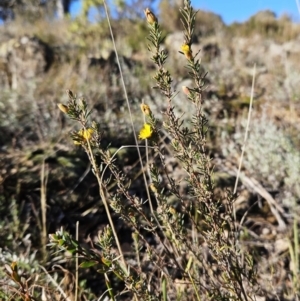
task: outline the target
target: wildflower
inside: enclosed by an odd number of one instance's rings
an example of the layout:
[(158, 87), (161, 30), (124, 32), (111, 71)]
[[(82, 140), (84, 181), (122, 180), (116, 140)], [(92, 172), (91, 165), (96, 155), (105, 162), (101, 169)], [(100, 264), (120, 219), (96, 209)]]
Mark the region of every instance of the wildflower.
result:
[(57, 103), (58, 108), (64, 113), (68, 113), (68, 106), (67, 106), (63, 104), (59, 103), (58, 105)]
[(148, 116), (151, 114), (151, 110), (149, 106), (145, 104), (141, 104), (140, 106), (143, 113)]
[(151, 25), (155, 24), (156, 22), (157, 24), (157, 19), (155, 15), (148, 9), (150, 8), (146, 8), (146, 10), (144, 10), (145, 15), (148, 23)]
[(153, 130), (150, 124), (149, 123), (145, 123), (143, 127), (140, 131), (139, 135), (139, 139), (146, 139), (150, 138), (153, 134)]
[(193, 58), (192, 51), (190, 47), (191, 46), (185, 43), (181, 46), (181, 49), (185, 56), (188, 60), (192, 60)]
[(78, 137), (77, 136), (75, 141), (74, 139), (74, 144), (76, 145), (80, 145), (81, 143), (86, 141), (90, 141), (92, 137), (92, 135), (94, 131), (92, 128), (88, 128), (86, 129), (82, 129), (77, 133)]
[(189, 95), (190, 93), (190, 91), (188, 87), (186, 86), (182, 86), (182, 90), (184, 94)]

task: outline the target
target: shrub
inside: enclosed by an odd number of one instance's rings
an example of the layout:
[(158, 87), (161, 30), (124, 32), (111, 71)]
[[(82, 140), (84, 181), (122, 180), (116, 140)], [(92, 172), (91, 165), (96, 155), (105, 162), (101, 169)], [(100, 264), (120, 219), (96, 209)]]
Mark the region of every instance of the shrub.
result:
[[(62, 229), (50, 235), (50, 245), (71, 253), (74, 258), (79, 258), (81, 268), (92, 268), (102, 275), (107, 288), (107, 293), (113, 301), (126, 292), (127, 297), (136, 300), (223, 300), (254, 300), (254, 289), (256, 285), (256, 277), (250, 254), (240, 244), (233, 214), (233, 196), (229, 191), (224, 199), (220, 199), (214, 192), (214, 184), (212, 178), (212, 165), (206, 149), (206, 136), (208, 129), (208, 120), (202, 109), (202, 93), (205, 74), (196, 55), (192, 50), (193, 33), (195, 28), (196, 15), (189, 0), (185, 0), (185, 7), (180, 10), (184, 31), (183, 44), (180, 50), (190, 76), (193, 80), (193, 87), (182, 87), (187, 102), (192, 103), (194, 110), (191, 122), (176, 114), (173, 100), (176, 94), (172, 89), (173, 78), (165, 66), (167, 55), (161, 46), (163, 38), (159, 23), (155, 15), (147, 8), (145, 12), (149, 28), (148, 45), (152, 60), (157, 70), (154, 77), (155, 88), (161, 92), (165, 99), (165, 106), (162, 120), (156, 118), (156, 113), (146, 104), (140, 104), (145, 120), (138, 137), (135, 133), (135, 148), (138, 154), (142, 177), (137, 177), (135, 169), (126, 172), (122, 171), (116, 157), (119, 151), (130, 146), (123, 146), (113, 154), (103, 141), (106, 136), (98, 123), (92, 120), (87, 102), (82, 98), (78, 98), (72, 91), (68, 91), (69, 100), (67, 104), (60, 104), (59, 109), (78, 124), (79, 129), (71, 134), (74, 143), (83, 148), (89, 159), (99, 187), (99, 194), (105, 209), (109, 223), (98, 235), (95, 246), (85, 246)], [(135, 258), (126, 255), (121, 246), (120, 227), (131, 233), (135, 254)], [(170, 170), (168, 163), (170, 157), (186, 171), (180, 177)], [(146, 142), (142, 146), (137, 138)], [(141, 186), (137, 192), (133, 187)]]

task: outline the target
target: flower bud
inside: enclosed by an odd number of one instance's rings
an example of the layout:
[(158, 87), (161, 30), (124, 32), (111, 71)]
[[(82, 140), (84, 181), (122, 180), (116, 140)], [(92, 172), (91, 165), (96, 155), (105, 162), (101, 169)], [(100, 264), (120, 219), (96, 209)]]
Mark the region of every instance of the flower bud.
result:
[(190, 91), (188, 87), (186, 86), (182, 86), (182, 90), (184, 94), (189, 95), (190, 93)]
[(148, 9), (150, 8), (146, 8), (146, 10), (144, 10), (145, 15), (148, 23), (151, 25), (155, 24), (156, 22), (157, 24), (157, 19), (155, 15)]
[(149, 116), (151, 114), (151, 110), (149, 106), (145, 104), (142, 103), (140, 106), (142, 111), (144, 114), (145, 115)]
[(157, 188), (154, 183), (151, 183), (149, 186), (152, 192), (156, 194), (158, 192)]
[(68, 113), (68, 107), (66, 105), (62, 104), (57, 104), (58, 108), (64, 113)]
[(66, 90), (66, 92), (68, 96), (70, 99), (75, 97), (74, 96), (74, 95), (72, 91), (70, 90)]

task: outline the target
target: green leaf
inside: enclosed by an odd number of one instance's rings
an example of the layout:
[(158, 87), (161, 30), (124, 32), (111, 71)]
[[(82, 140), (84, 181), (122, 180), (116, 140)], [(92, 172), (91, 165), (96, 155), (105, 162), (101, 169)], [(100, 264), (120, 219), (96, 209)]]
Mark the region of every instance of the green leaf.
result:
[(97, 261), (86, 261), (82, 262), (79, 266), (79, 267), (84, 268), (88, 268), (93, 266), (97, 264)]
[(77, 252), (77, 248), (67, 248), (67, 251), (71, 253), (72, 254), (76, 253)]
[(97, 272), (101, 274), (106, 273), (108, 272), (109, 268), (106, 268), (104, 265), (104, 267), (97, 270)]

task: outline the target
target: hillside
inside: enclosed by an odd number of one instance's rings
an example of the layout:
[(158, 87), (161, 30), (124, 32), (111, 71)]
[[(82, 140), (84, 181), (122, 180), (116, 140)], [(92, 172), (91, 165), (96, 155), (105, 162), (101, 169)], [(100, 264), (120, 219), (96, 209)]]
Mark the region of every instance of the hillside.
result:
[[(145, 20), (111, 20), (131, 111), (129, 113), (116, 57), (106, 21), (91, 24), (81, 19), (59, 21), (42, 19), (31, 23), (19, 20), (0, 26), (0, 190), (0, 259), (3, 267), (17, 261), (19, 268), (18, 272), (25, 279), (33, 299), (27, 299), (18, 292), (26, 289), (5, 269), (0, 270), (0, 300), (74, 300), (75, 266), (67, 252), (55, 254), (48, 246), (50, 234), (62, 228), (75, 237), (76, 222), (79, 221), (79, 242), (91, 248), (108, 223), (108, 218), (99, 193), (98, 183), (84, 148), (74, 144), (74, 132), (80, 128), (58, 109), (58, 104), (67, 104), (71, 93), (85, 100), (91, 112), (91, 117), (101, 128), (101, 146), (113, 153), (120, 147), (135, 144), (130, 114), (137, 134), (144, 122), (140, 107), (142, 101), (149, 106), (159, 124), (163, 124), (168, 104), (153, 80), (156, 70), (147, 48), (148, 29)], [(300, 295), (299, 282), (299, 258), (300, 144), (300, 26), (285, 16), (278, 18), (270, 11), (260, 12), (242, 24), (225, 25), (220, 17), (200, 10), (197, 15), (192, 47), (194, 55), (198, 52), (201, 59), (201, 76), (206, 73), (202, 95), (202, 109), (208, 121), (205, 153), (210, 159), (213, 183), (212, 193), (220, 200), (229, 199), (228, 191), (233, 192), (242, 149), (245, 150), (237, 191), (232, 197), (240, 245), (251, 254), (256, 275), (256, 300), (298, 300)], [(194, 111), (193, 103), (187, 101), (182, 86), (193, 87), (194, 83), (188, 73), (181, 49), (184, 39), (177, 13), (171, 9), (167, 17), (162, 7), (161, 22), (164, 37), (162, 44), (168, 56), (166, 66), (174, 78), (170, 86), (176, 93), (172, 101), (176, 115), (184, 117), (184, 126), (191, 127)], [(145, 215), (151, 215), (137, 153), (134, 147), (125, 147), (117, 152), (115, 165), (131, 180), (129, 194), (143, 200)], [(164, 137), (160, 145), (165, 161), (165, 169), (174, 180), (181, 195), (186, 194), (187, 202), (191, 196), (185, 168), (172, 149), (172, 138), (165, 129), (160, 131)], [(97, 268), (80, 269), (79, 278), (79, 300), (98, 300), (108, 287), (103, 278), (98, 278)], [(116, 210), (112, 215), (120, 237), (121, 246), (136, 274), (138, 270), (135, 255), (134, 227), (121, 219)], [(181, 289), (183, 295), (168, 294), (168, 300), (198, 300), (191, 294), (192, 286), (180, 282), (185, 277), (172, 267), (173, 291)], [(155, 271), (148, 279), (148, 274), (157, 269), (148, 258), (145, 245), (139, 249), (145, 280), (152, 279), (158, 289), (161, 285)], [(118, 300), (136, 300), (116, 276), (111, 279), (113, 289), (126, 292)], [(247, 143), (243, 145), (254, 75), (254, 99)], [(147, 243), (162, 252), (157, 237), (151, 236), (153, 230), (143, 230)], [(169, 203), (178, 211), (182, 209), (167, 184), (165, 194)], [(120, 190), (119, 182), (111, 181), (107, 188), (112, 195)], [(161, 183), (169, 179), (158, 170)], [(153, 155), (152, 165), (158, 164), (159, 155)], [(113, 175), (112, 171), (103, 177), (109, 181)], [(97, 153), (96, 160), (103, 163), (103, 158)], [(181, 221), (188, 224), (186, 214)], [(60, 294), (59, 286), (67, 295)], [(201, 284), (208, 280), (203, 276)], [(143, 149), (142, 154), (144, 161), (146, 155)], [(192, 231), (187, 234), (191, 239)]]

